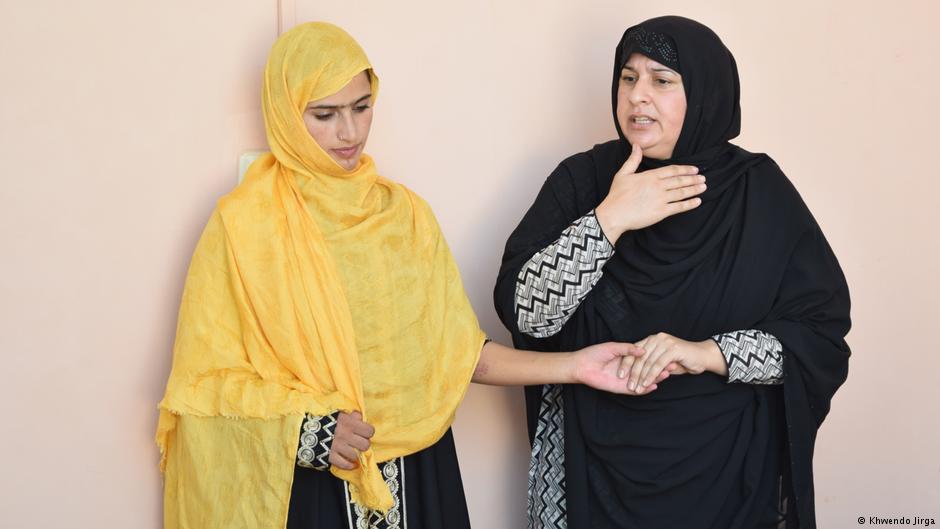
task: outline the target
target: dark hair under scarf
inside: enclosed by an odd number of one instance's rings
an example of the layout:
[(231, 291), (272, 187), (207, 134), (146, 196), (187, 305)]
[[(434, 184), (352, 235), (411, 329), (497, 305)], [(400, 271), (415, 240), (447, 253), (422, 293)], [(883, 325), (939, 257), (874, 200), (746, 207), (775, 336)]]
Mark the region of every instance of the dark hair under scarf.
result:
[[(696, 342), (724, 332), (756, 328), (774, 335), (784, 346), (784, 387), (729, 383), (715, 374), (674, 376), (660, 384), (657, 391), (642, 397), (616, 396), (575, 385), (564, 389), (567, 521), (569, 529), (625, 528), (776, 527), (781, 516), (789, 527), (815, 528), (812, 457), (816, 432), (829, 410), (832, 395), (846, 378), (849, 350), (843, 339), (850, 326), (848, 288), (836, 259), (820, 229), (791, 183), (767, 155), (750, 153), (728, 142), (741, 131), (740, 90), (735, 59), (712, 30), (694, 21), (674, 16), (651, 19), (627, 30), (618, 45), (613, 66), (613, 116), (619, 138), (565, 159), (546, 181), (537, 198), (507, 242), (495, 293), (497, 311), (519, 347), (562, 352), (610, 340), (634, 342), (659, 331)], [(557, 239), (563, 230), (602, 202), (631, 149), (616, 120), (617, 91), (621, 67), (634, 51), (675, 69), (682, 77), (687, 103), (685, 121), (671, 160), (643, 159), (640, 170), (672, 164), (696, 164), (710, 185), (700, 207), (622, 236), (600, 279), (558, 335), (540, 340), (520, 333), (515, 322), (515, 284), (521, 268), (534, 254)], [(526, 390), (531, 434), (534, 430), (542, 388)]]

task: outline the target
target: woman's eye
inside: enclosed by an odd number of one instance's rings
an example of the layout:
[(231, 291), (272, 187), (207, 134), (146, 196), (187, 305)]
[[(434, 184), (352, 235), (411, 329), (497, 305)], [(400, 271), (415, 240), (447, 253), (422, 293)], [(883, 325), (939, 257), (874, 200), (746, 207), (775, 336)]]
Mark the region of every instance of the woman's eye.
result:
[(371, 107), (368, 105), (359, 105), (361, 106), (354, 107), (354, 111), (358, 112), (356, 113), (361, 113), (365, 111)]
[(661, 78), (656, 80), (659, 85), (666, 86), (672, 84), (672, 81), (667, 79)]
[(621, 78), (622, 81), (629, 83), (635, 82), (635, 76), (629, 75), (623, 75)]
[(333, 115), (333, 113), (313, 113), (314, 117), (318, 120), (322, 121), (326, 121), (330, 119)]

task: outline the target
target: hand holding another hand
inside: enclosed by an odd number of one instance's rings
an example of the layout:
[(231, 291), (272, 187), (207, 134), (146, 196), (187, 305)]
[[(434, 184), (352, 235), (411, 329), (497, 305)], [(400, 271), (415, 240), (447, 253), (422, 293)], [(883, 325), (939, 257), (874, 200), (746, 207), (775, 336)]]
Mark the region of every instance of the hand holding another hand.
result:
[(628, 395), (643, 395), (658, 389), (656, 384), (666, 379), (670, 373), (665, 369), (660, 370), (654, 378), (652, 383), (638, 390), (629, 388), (627, 382), (619, 372), (622, 365), (633, 365), (632, 361), (644, 354), (643, 349), (634, 344), (624, 343), (608, 342), (587, 347), (575, 352), (575, 381), (597, 389), (614, 393)]
[(620, 374), (621, 378), (626, 377), (626, 385), (630, 390), (639, 392), (650, 386), (655, 386), (661, 371), (666, 370), (672, 374), (699, 374), (708, 371), (723, 375), (728, 373), (725, 360), (716, 342), (710, 339), (699, 342), (690, 342), (662, 332), (646, 337), (635, 345), (643, 351), (639, 354), (632, 354), (621, 359)]

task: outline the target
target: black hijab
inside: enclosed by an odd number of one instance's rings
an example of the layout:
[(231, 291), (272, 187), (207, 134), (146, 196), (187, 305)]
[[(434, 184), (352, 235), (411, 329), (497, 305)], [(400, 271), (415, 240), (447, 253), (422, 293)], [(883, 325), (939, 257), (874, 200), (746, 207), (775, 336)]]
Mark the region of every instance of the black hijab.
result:
[(623, 35), (615, 53), (612, 89), (612, 105), (614, 122), (619, 137), (629, 145), (617, 119), (617, 96), (621, 70), (633, 53), (640, 53), (680, 73), (687, 101), (686, 117), (671, 160), (664, 163), (708, 162), (728, 148), (727, 142), (739, 135), (741, 122), (740, 87), (736, 63), (732, 55), (713, 31), (692, 20), (675, 16), (653, 18), (629, 29)]
[[(815, 527), (812, 476), (812, 454), (816, 431), (828, 411), (833, 394), (846, 378), (849, 350), (843, 339), (849, 328), (849, 296), (843, 274), (823, 234), (793, 186), (768, 156), (748, 152), (728, 142), (740, 133), (740, 90), (735, 59), (710, 28), (681, 17), (659, 17), (627, 29), (617, 47), (613, 70), (613, 115), (619, 138), (570, 157), (550, 175), (533, 204), (507, 242), (495, 293), (497, 311), (519, 347), (548, 351), (570, 350), (609, 340), (635, 342), (660, 330), (694, 342), (724, 332), (756, 328), (772, 334), (784, 345), (784, 388), (728, 383), (713, 373), (672, 377), (644, 398), (616, 396), (575, 385), (564, 391), (568, 521), (570, 529), (609, 527), (752, 527), (771, 522), (777, 508), (787, 510), (788, 526)], [(682, 76), (688, 110), (671, 160), (643, 159), (640, 170), (672, 164), (694, 164), (706, 175), (709, 187), (699, 208), (621, 236), (600, 280), (559, 334), (539, 340), (519, 333), (515, 320), (515, 282), (521, 268), (535, 253), (556, 240), (564, 228), (599, 205), (631, 149), (616, 120), (617, 90), (622, 66), (635, 51), (674, 69)], [(531, 435), (538, 410), (540, 387), (527, 390)]]

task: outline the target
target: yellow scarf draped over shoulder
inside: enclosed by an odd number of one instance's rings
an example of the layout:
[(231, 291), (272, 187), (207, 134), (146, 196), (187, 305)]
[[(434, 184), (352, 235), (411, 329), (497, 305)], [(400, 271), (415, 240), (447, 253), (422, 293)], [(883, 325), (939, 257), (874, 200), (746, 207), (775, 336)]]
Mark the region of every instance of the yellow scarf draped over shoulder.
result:
[(457, 267), (428, 205), (405, 187), (377, 175), (373, 160), (364, 153), (354, 171), (343, 170), (308, 134), (301, 116), (308, 103), (336, 93), (358, 74), (368, 71), (374, 100), (379, 83), (364, 52), (345, 31), (326, 23), (307, 23), (288, 31), (274, 43), (264, 74), (263, 108), (270, 151), (251, 165), (242, 184), (220, 200), (196, 247), (183, 294), (172, 365), (157, 432), (165, 479), (165, 527), (284, 527), (303, 415), (359, 410), (376, 431), (370, 450), (362, 453), (356, 471), (330, 470), (349, 484), (353, 500), (370, 509), (387, 510), (394, 502), (376, 464), (429, 447), (446, 432), (471, 379), (484, 338), (462, 285)]

